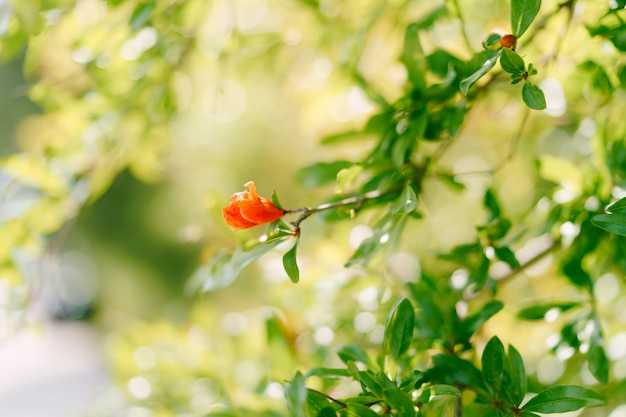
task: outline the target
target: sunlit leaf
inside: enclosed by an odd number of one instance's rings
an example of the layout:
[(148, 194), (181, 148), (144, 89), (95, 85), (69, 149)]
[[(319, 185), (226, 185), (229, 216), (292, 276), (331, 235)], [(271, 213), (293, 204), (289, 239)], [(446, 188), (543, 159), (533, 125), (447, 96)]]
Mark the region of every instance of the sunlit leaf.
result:
[(592, 407), (604, 405), (606, 401), (603, 396), (589, 389), (578, 386), (567, 385), (563, 386), (555, 386), (547, 389), (531, 399), (523, 406), (523, 410), (540, 413), (560, 413), (572, 411), (585, 407)]
[(494, 51), (484, 51), (480, 56), (484, 55), (484, 60), (480, 68), (473, 73), (469, 76), (461, 80), (459, 87), (462, 94), (467, 95), (468, 90), (475, 82), (481, 78), (491, 70), (495, 65), (498, 59), (498, 52)]
[(541, 0), (511, 0), (511, 26), (513, 34), (519, 39), (526, 31), (537, 15), (541, 6)]
[(305, 384), (305, 379), (301, 372), (298, 371), (292, 380), (285, 384), (285, 395), (289, 417), (306, 417), (305, 408), (306, 406), (307, 392)]

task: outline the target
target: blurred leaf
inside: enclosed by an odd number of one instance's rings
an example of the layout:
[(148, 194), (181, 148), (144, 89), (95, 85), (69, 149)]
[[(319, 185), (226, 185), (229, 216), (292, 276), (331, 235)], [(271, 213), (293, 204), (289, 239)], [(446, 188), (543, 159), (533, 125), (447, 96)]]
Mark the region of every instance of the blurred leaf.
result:
[(489, 220), (495, 219), (501, 216), (501, 212), (500, 205), (492, 189), (490, 188), (486, 190), (483, 200), (484, 207), (488, 210), (490, 215)]
[(225, 255), (214, 258), (210, 265), (206, 266), (202, 266), (196, 271), (191, 279), (192, 282), (199, 283), (202, 291), (212, 291), (218, 289), (224, 288), (231, 284), (245, 267), (252, 263), (287, 239), (290, 235), (285, 235), (273, 240), (255, 244), (245, 249), (242, 245), (238, 246), (232, 255)]
[(351, 402), (347, 404), (347, 411), (349, 416), (366, 417), (379, 417), (379, 415), (368, 407), (357, 403)]
[(284, 269), (288, 276), (293, 283), (297, 283), (299, 280), (299, 268), (297, 262), (297, 249), (299, 242), (299, 236), (295, 241), (292, 247), (284, 254), (283, 259), (283, 263)]
[(619, 235), (626, 236), (626, 214), (601, 214), (593, 217), (591, 221), (594, 225), (605, 230)]
[(472, 315), (469, 316), (462, 320), (458, 327), (459, 337), (459, 342), (468, 341), (479, 328), (490, 318), (502, 309), (504, 305), (502, 302), (493, 300), (486, 303), (481, 310)]
[(353, 163), (343, 160), (339, 160), (337, 161), (316, 163), (301, 169), (297, 172), (295, 178), (297, 183), (305, 187), (316, 187), (334, 182), (337, 178), (337, 174), (342, 170), (353, 166)]
[(512, 345), (508, 345), (508, 365), (510, 380), (510, 385), (509, 389), (513, 403), (518, 408), (525, 396), (527, 389), (527, 381), (524, 363), (520, 354)]
[(307, 390), (306, 407), (306, 415), (309, 416), (313, 415), (318, 417), (321, 416), (327, 416), (336, 417), (336, 414), (334, 410), (330, 405), (329, 400), (324, 396), (317, 392), (311, 390)]
[(415, 24), (417, 28), (421, 30), (429, 29), (434, 25), (436, 21), (448, 15), (448, 11), (447, 6), (443, 5), (436, 8), (429, 13), (423, 18)]
[(559, 184), (566, 184), (578, 193), (582, 191), (582, 187), (583, 177), (581, 168), (575, 164), (566, 159), (551, 155), (542, 155), (539, 160), (540, 166), (540, 176), (544, 179)]
[(511, 0), (511, 26), (513, 34), (518, 39), (522, 36), (531, 24), (540, 10), (541, 4), (541, 0)]
[(606, 403), (605, 399), (599, 394), (589, 389), (578, 386), (566, 385), (564, 386), (555, 386), (547, 389), (531, 399), (523, 406), (523, 410), (541, 413), (560, 413), (572, 411), (585, 407), (591, 407), (603, 405)]
[(518, 53), (508, 48), (502, 48), (501, 52), (500, 61), (501, 66), (504, 71), (512, 74), (521, 74), (525, 71), (525, 67), (524, 60), (520, 57)]
[(407, 26), (405, 33), (404, 46), (402, 59), (408, 73), (408, 77), (413, 87), (417, 97), (421, 97), (425, 89), (426, 60), (424, 55), (419, 36), (419, 29), (418, 25), (413, 23)]
[(375, 369), (377, 367), (374, 363), (370, 358), (363, 348), (355, 344), (349, 344), (341, 347), (337, 352), (337, 354), (344, 364), (348, 364), (349, 360), (350, 361), (360, 362), (366, 365), (371, 369)]
[(537, 86), (529, 82), (525, 82), (522, 88), (522, 96), (523, 100), (529, 108), (536, 110), (544, 110), (546, 107), (546, 102), (544, 94), (542, 90)]
[(130, 18), (130, 22), (131, 30), (135, 32), (144, 27), (148, 22), (157, 4), (153, 1), (148, 2), (143, 2), (137, 5), (134, 10)]
[(429, 387), (430, 393), (430, 397), (439, 396), (449, 395), (459, 397), (462, 395), (458, 388), (450, 385), (440, 384), (436, 384)]
[(406, 182), (401, 194), (397, 201), (391, 206), (391, 213), (400, 213), (407, 214), (414, 211), (416, 208), (418, 203), (416, 194), (412, 187), (410, 182)]
[(592, 280), (590, 275), (581, 265), (583, 255), (573, 251), (561, 264), (561, 270), (566, 277), (574, 284), (580, 287), (588, 288), (592, 288)]
[(361, 140), (370, 139), (376, 139), (375, 133), (371, 132), (353, 130), (327, 136), (321, 139), (320, 143), (324, 145), (332, 145), (345, 142)]
[(413, 306), (409, 300), (403, 297), (397, 300), (394, 304), (387, 318), (385, 329), (383, 345), (383, 353), (397, 359), (409, 349), (412, 339), (415, 320), (415, 314)]
[(493, 247), (494, 251), (497, 258), (506, 263), (510, 268), (515, 269), (520, 267), (520, 264), (516, 257), (514, 252), (508, 247)]
[(522, 309), (517, 313), (517, 317), (526, 320), (543, 320), (547, 312), (556, 309), (562, 312), (569, 310), (580, 305), (579, 303), (573, 302), (555, 302), (553, 303), (546, 303), (529, 306)]
[(501, 389), (501, 384), (504, 374), (505, 353), (503, 344), (498, 337), (493, 336), (487, 344), (483, 352), (481, 361), (482, 365), (482, 370), (483, 380), (495, 399), (499, 398), (499, 394)]
[(484, 60), (481, 66), (474, 73), (467, 77), (463, 79), (460, 83), (459, 88), (462, 94), (466, 95), (469, 89), (477, 80), (481, 78), (491, 70), (495, 65), (498, 59), (499, 52), (495, 51), (484, 51), (476, 55)]
[(289, 417), (306, 417), (306, 408), (307, 392), (305, 384), (305, 378), (299, 370), (292, 380), (285, 384), (285, 395)]
[(358, 371), (358, 380), (377, 397), (383, 397), (383, 390), (387, 388), (396, 388), (395, 384), (383, 373), (375, 373), (368, 371)]
[(411, 399), (410, 394), (404, 392), (396, 388), (387, 388), (382, 391), (384, 400), (390, 405), (392, 409), (396, 411), (398, 417), (415, 417), (416, 413), (414, 407), (414, 405)]
[(278, 196), (275, 190), (274, 190), (271, 196), (271, 200), (274, 205), (278, 208), (280, 209), (284, 209), (282, 205), (279, 200)]
[(441, 382), (448, 385), (452, 385), (461, 384), (465, 386), (470, 387), (476, 390), (484, 390), (485, 388), (481, 372), (470, 362), (454, 355), (444, 354), (436, 354), (432, 359), (435, 366), (427, 371), (427, 378), (431, 381)]
[(307, 378), (311, 376), (316, 376), (324, 378), (338, 378), (349, 377), (350, 375), (349, 370), (342, 368), (313, 368), (306, 373), (305, 377)]
[(609, 377), (609, 363), (603, 347), (603, 338), (600, 329), (600, 325), (597, 320), (593, 320), (594, 329), (590, 337), (589, 349), (587, 353), (587, 359), (589, 363), (589, 368), (594, 377), (603, 384), (607, 384)]
[(354, 164), (339, 171), (336, 176), (337, 186), (337, 193), (341, 194), (346, 192), (354, 183), (359, 175), (363, 170), (363, 166), (358, 164)]
[(484, 49), (489, 50), (497, 50), (501, 48), (501, 43), (502, 35), (501, 35), (497, 33), (491, 33), (483, 40), (482, 45)]

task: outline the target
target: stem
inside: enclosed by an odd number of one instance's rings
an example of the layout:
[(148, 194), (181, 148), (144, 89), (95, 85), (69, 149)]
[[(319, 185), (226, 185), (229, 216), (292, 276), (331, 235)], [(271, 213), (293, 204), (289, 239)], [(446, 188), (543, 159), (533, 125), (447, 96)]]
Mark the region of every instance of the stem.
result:
[(322, 204), (316, 207), (302, 207), (285, 210), (285, 214), (294, 213), (302, 213), (292, 224), (298, 232), (302, 221), (303, 221), (315, 213), (342, 206), (355, 205), (354, 210), (358, 210), (365, 201), (376, 199), (397, 191), (394, 189), (384, 191), (376, 190), (368, 192), (362, 195), (350, 197), (344, 199), (337, 202), (328, 203)]
[(452, 0), (457, 12), (457, 16), (461, 24), (461, 30), (463, 38), (467, 48), (471, 53), (473, 49), (469, 40), (469, 37), (466, 30), (466, 24), (458, 2), (458, 0)]
[(462, 417), (462, 399), (459, 395), (459, 397), (455, 397), (454, 413), (454, 417)]

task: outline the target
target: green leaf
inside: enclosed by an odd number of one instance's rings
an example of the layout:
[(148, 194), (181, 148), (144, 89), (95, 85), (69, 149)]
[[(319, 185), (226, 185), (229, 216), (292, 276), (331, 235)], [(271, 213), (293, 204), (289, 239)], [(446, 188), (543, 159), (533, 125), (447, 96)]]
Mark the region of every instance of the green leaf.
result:
[(505, 353), (503, 344), (497, 336), (493, 336), (487, 344), (483, 352), (481, 360), (482, 368), (483, 380), (495, 399), (500, 397), (501, 384), (504, 373)]
[(133, 32), (135, 32), (142, 28), (147, 24), (154, 9), (156, 5), (154, 1), (150, 2), (140, 3), (134, 10), (131, 16), (130, 21), (130, 25)]
[(470, 362), (455, 355), (443, 354), (438, 354), (433, 356), (432, 360), (435, 366), (427, 371), (427, 378), (432, 381), (439, 382), (450, 385), (461, 384), (479, 390), (485, 389), (485, 387), (481, 372)]
[(492, 189), (488, 188), (485, 193), (483, 200), (483, 204), (485, 208), (489, 211), (490, 216), (489, 221), (493, 220), (501, 216), (501, 212), (500, 205)]
[(237, 247), (234, 253), (215, 257), (210, 264), (198, 268), (191, 279), (192, 285), (196, 285), (204, 291), (210, 291), (226, 287), (234, 281), (244, 268), (252, 263), (287, 239), (292, 235), (286, 233), (270, 238), (263, 242), (255, 242), (251, 247), (244, 244)]
[(404, 392), (395, 387), (393, 388), (389, 388), (383, 389), (382, 393), (384, 399), (391, 408), (396, 411), (398, 417), (415, 417), (416, 413), (415, 410), (414, 405), (411, 399), (410, 394)]
[(363, 166), (357, 164), (352, 165), (352, 166), (342, 169), (337, 173), (336, 177), (337, 183), (337, 187), (336, 192), (340, 194), (346, 192), (354, 183), (359, 175), (363, 170)]
[(442, 384), (436, 384), (429, 387), (430, 393), (430, 399), (436, 396), (452, 395), (453, 396), (460, 397), (461, 393), (458, 388), (450, 385)]
[(517, 313), (517, 317), (524, 320), (543, 320), (548, 312), (555, 309), (563, 312), (575, 307), (579, 306), (579, 303), (573, 302), (555, 302), (553, 303), (548, 303), (533, 305), (522, 309)]
[(319, 417), (337, 417), (336, 411), (331, 407), (329, 406), (319, 410), (319, 412), (314, 416)]
[(299, 280), (299, 268), (297, 262), (297, 249), (299, 242), (299, 236), (295, 241), (292, 247), (284, 254), (283, 259), (283, 263), (284, 269), (290, 279), (293, 283), (297, 283)]
[(272, 202), (277, 208), (282, 209), (283, 209), (283, 207), (279, 200), (278, 196), (275, 190), (274, 190), (271, 196), (271, 200)]
[(626, 214), (620, 214), (603, 214), (594, 216), (591, 220), (592, 224), (609, 232), (624, 236), (626, 236)]
[(299, 370), (292, 380), (285, 384), (285, 394), (289, 417), (306, 417), (305, 409), (307, 397), (307, 392), (305, 384), (305, 378)]
[(591, 335), (590, 340), (589, 349), (587, 353), (587, 359), (589, 363), (589, 367), (590, 371), (598, 381), (604, 384), (608, 383), (609, 373), (609, 363), (603, 347), (603, 340), (599, 324), (597, 320), (593, 320), (594, 325), (594, 329)]
[(514, 252), (508, 247), (494, 247), (494, 251), (497, 258), (509, 265), (512, 269), (519, 268), (520, 264), (516, 257)]
[(404, 45), (402, 59), (408, 73), (408, 77), (418, 96), (422, 95), (425, 89), (426, 60), (424, 55), (419, 36), (419, 27), (414, 23), (407, 26), (405, 33)]
[(383, 353), (397, 359), (408, 350), (411, 344), (413, 334), (415, 319), (415, 314), (413, 306), (407, 298), (403, 297), (395, 302), (388, 316), (385, 328), (383, 347)]
[(501, 66), (504, 71), (513, 74), (522, 74), (525, 70), (525, 65), (524, 60), (520, 57), (518, 53), (508, 48), (502, 48), (501, 52), (500, 61)]
[(541, 0), (511, 0), (511, 27), (514, 36), (519, 39), (525, 32), (531, 24), (539, 12), (541, 5)]
[(410, 182), (406, 182), (404, 186), (403, 190), (400, 196), (396, 202), (392, 205), (391, 210), (392, 213), (400, 213), (407, 214), (412, 212), (416, 209), (418, 202), (416, 194), (412, 187)]
[(363, 348), (355, 344), (349, 344), (345, 345), (338, 349), (337, 354), (343, 363), (347, 364), (351, 361), (356, 362), (360, 362), (366, 365), (370, 368), (376, 368), (375, 364), (368, 355)]
[(527, 390), (527, 381), (524, 363), (520, 353), (511, 345), (508, 346), (508, 366), (511, 385), (509, 390), (511, 394), (511, 397), (515, 406), (519, 406), (523, 400)]
[(352, 374), (346, 369), (342, 368), (327, 368), (322, 367), (318, 368), (314, 368), (308, 371), (305, 376), (307, 378), (311, 376), (317, 376), (323, 378), (339, 378), (348, 377)]
[(488, 52), (487, 59), (483, 62), (482, 66), (469, 76), (463, 79), (460, 83), (459, 88), (462, 94), (466, 95), (470, 87), (479, 79), (489, 72), (495, 65), (498, 59), (499, 53), (492, 51), (483, 51)]
[(546, 108), (546, 103), (544, 94), (542, 90), (537, 86), (529, 82), (525, 82), (522, 88), (522, 96), (523, 100), (529, 108), (536, 110), (542, 110)]
[(332, 183), (337, 179), (337, 174), (342, 170), (351, 167), (353, 163), (343, 160), (339, 160), (337, 161), (316, 163), (301, 169), (296, 173), (295, 178), (297, 183), (305, 187), (316, 187)]
[(459, 342), (463, 342), (469, 340), (474, 333), (490, 318), (502, 309), (504, 305), (502, 302), (492, 300), (485, 304), (481, 310), (476, 313), (465, 318), (458, 326), (459, 336)]
[(541, 413), (560, 413), (577, 410), (584, 407), (592, 407), (602, 405), (606, 403), (604, 397), (592, 390), (578, 386), (566, 385), (568, 386), (555, 386), (547, 389), (530, 400), (523, 406), (523, 410)]
[(614, 214), (626, 214), (626, 197), (625, 197), (609, 205), (606, 209), (607, 212)]
[[(336, 417), (334, 410), (330, 405), (329, 401), (326, 397), (319, 393), (311, 390), (307, 390), (306, 407), (306, 416), (314, 415), (317, 417), (325, 415), (332, 416)], [(325, 410), (330, 410), (331, 414), (330, 414)]]
[(347, 408), (348, 416), (353, 417), (351, 416), (364, 417), (379, 417), (379, 415), (368, 407), (357, 403), (351, 402), (347, 404)]

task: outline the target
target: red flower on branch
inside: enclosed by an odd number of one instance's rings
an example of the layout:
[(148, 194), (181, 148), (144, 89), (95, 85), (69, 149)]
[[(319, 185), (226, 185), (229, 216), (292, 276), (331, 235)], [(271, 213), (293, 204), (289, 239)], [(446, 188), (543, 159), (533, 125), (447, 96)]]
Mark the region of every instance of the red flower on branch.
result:
[(233, 231), (245, 229), (253, 227), (262, 224), (270, 223), (282, 217), (285, 213), (285, 211), (277, 207), (270, 201), (258, 195), (256, 189), (255, 183), (252, 180), (244, 185), (250, 190), (236, 193), (231, 198), (230, 205), (222, 209), (223, 218)]

